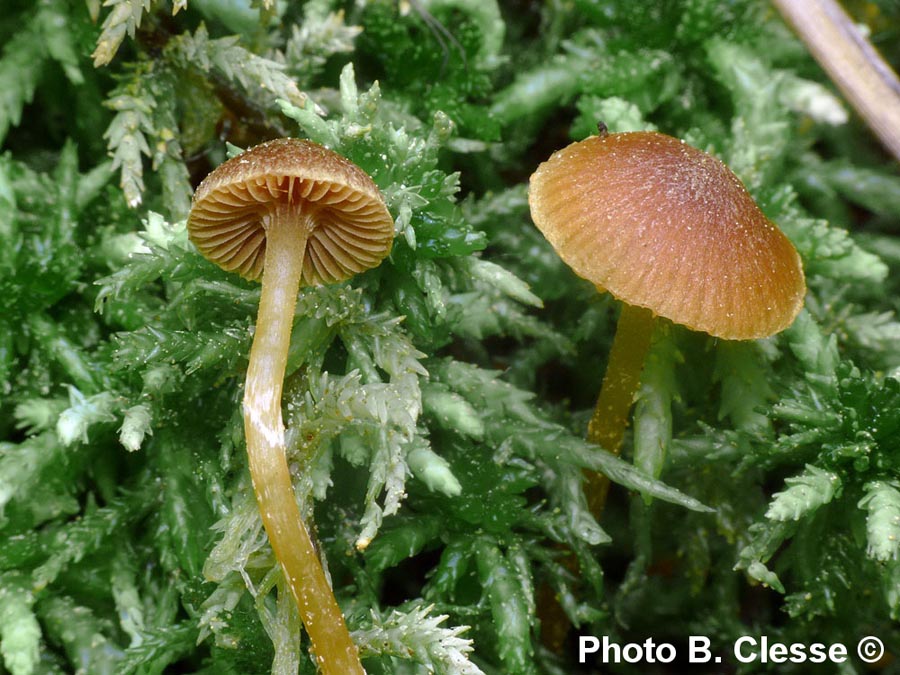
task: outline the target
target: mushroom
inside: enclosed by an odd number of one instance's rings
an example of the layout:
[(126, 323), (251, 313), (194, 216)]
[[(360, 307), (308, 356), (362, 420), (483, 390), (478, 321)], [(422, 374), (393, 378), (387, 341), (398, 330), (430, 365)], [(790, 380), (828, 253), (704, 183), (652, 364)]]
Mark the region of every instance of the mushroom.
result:
[(281, 399), (295, 305), (301, 283), (311, 285), (338, 282), (379, 264), (390, 250), (394, 232), (393, 221), (373, 180), (357, 166), (330, 150), (308, 141), (295, 139), (277, 139), (255, 147), (223, 163), (205, 178), (195, 192), (188, 222), (189, 236), (203, 255), (226, 270), (236, 272), (250, 280), (262, 279), (262, 287), (256, 327), (247, 371), (243, 410), (250, 472), (264, 526), (300, 612), (322, 672), (336, 675), (363, 674), (364, 670), (296, 502), (286, 455)]
[[(607, 133), (602, 123), (599, 133), (553, 154), (530, 178), (529, 203), (533, 221), (560, 256), (577, 274), (624, 302), (599, 397), (588, 427), (587, 439), (618, 455), (657, 315), (722, 339), (747, 340), (770, 336), (788, 327), (801, 309), (806, 289), (800, 258), (790, 241), (761, 211), (738, 178), (720, 160), (673, 137), (655, 132)], [(587, 492), (592, 511), (599, 516), (609, 484), (602, 476), (589, 476)]]

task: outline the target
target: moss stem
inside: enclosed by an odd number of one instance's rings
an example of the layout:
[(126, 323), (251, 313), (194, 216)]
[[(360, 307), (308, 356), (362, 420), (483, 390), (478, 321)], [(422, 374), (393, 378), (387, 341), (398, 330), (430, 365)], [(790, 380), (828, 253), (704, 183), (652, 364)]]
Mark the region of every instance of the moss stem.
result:
[(342, 615), (297, 505), (287, 461), (281, 408), (282, 390), (294, 313), (308, 237), (312, 223), (305, 217), (298, 217), (286, 208), (275, 210), (266, 224), (267, 236), (261, 296), (254, 340), (251, 350), (244, 401), (244, 421), (251, 476), (267, 535), (300, 611), (301, 618), (310, 637), (320, 670), (325, 675), (364, 675), (357, 649), (351, 639)]
[[(650, 344), (655, 320), (653, 312), (648, 309), (623, 303), (600, 394), (588, 427), (587, 440), (617, 455), (620, 453), (629, 413), (640, 382), (640, 376)], [(590, 471), (587, 476), (586, 494), (590, 508), (595, 517), (599, 518), (603, 510), (609, 488), (609, 481), (604, 475)]]

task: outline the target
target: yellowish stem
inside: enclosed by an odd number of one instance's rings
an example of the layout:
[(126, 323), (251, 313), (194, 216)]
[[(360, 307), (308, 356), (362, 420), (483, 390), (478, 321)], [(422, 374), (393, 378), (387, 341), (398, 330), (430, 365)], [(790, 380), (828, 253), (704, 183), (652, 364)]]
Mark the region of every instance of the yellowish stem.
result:
[[(650, 344), (655, 318), (652, 312), (645, 308), (623, 304), (606, 372), (596, 406), (588, 426), (587, 440), (615, 454), (619, 454), (631, 407), (640, 382), (641, 373)], [(589, 472), (587, 476), (586, 494), (590, 508), (595, 517), (599, 518), (603, 510), (609, 487), (609, 480), (601, 473)]]
[[(639, 384), (645, 358), (648, 351), (655, 321), (653, 313), (647, 309), (623, 304), (606, 372), (596, 406), (588, 427), (587, 440), (613, 453), (619, 454), (631, 406)], [(562, 654), (571, 625), (555, 594), (547, 585), (539, 589), (537, 610), (542, 624), (542, 642), (555, 653)], [(599, 519), (604, 507), (610, 482), (603, 474), (587, 471), (585, 492), (591, 512)], [(578, 560), (571, 551), (560, 560), (573, 573), (578, 574)]]
[(282, 389), (294, 312), (308, 236), (312, 225), (307, 218), (289, 214), (287, 209), (275, 211), (266, 224), (267, 236), (261, 296), (255, 335), (250, 355), (244, 402), (244, 420), (250, 471), (263, 522), (270, 542), (294, 597), (323, 675), (365, 675), (360, 660), (296, 502), (286, 456), (285, 433), (281, 410)]

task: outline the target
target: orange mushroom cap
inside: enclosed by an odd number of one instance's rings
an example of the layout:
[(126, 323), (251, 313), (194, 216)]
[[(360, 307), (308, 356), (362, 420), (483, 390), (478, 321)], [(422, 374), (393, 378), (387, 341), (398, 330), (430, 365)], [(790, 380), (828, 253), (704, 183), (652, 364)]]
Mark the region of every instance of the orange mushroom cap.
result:
[(228, 271), (235, 271), (248, 279), (260, 279), (263, 270), (266, 236), (264, 221), (267, 213), (277, 205), (291, 204), (296, 206), (298, 215), (314, 219), (315, 225), (308, 239), (301, 281), (309, 285), (340, 281), (379, 264), (390, 251), (394, 233), (393, 220), (375, 184), (363, 170), (331, 150), (306, 140), (283, 138), (264, 143), (226, 161), (207, 176), (196, 190), (188, 222), (189, 236), (204, 256)]
[(676, 323), (726, 339), (754, 339), (775, 334), (790, 325), (802, 307), (806, 289), (800, 258), (790, 241), (761, 211), (738, 178), (719, 160), (675, 138), (655, 132), (625, 132), (592, 137), (564, 148), (538, 167), (530, 180), (529, 204), (534, 222), (565, 262), (579, 275), (629, 304), (645, 307)]

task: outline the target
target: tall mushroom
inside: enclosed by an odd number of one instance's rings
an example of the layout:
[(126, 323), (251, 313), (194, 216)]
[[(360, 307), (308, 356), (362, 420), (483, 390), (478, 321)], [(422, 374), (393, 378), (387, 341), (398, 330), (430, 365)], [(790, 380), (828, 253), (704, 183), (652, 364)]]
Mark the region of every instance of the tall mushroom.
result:
[[(588, 440), (618, 454), (657, 315), (723, 339), (748, 340), (772, 335), (788, 327), (801, 309), (806, 289), (800, 258), (790, 241), (761, 211), (738, 178), (720, 160), (673, 137), (654, 132), (607, 133), (601, 128), (600, 134), (568, 146), (540, 165), (530, 180), (529, 203), (533, 220), (563, 260), (579, 275), (624, 302), (601, 391), (588, 428)], [(608, 484), (601, 476), (590, 476), (587, 497), (596, 516), (602, 510)]]
[(282, 387), (297, 296), (301, 282), (310, 285), (336, 282), (378, 265), (391, 249), (394, 223), (375, 184), (359, 167), (326, 148), (300, 139), (278, 139), (255, 147), (227, 161), (209, 174), (196, 191), (188, 221), (189, 236), (203, 255), (226, 270), (237, 272), (249, 280), (262, 279), (261, 298), (246, 380), (243, 410), (250, 472), (266, 532), (298, 606), (322, 673), (329, 675), (363, 674), (364, 670), (296, 502), (287, 461), (281, 407)]

